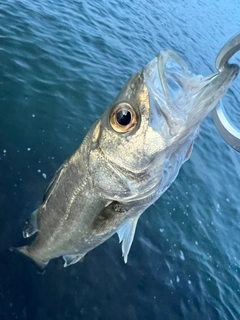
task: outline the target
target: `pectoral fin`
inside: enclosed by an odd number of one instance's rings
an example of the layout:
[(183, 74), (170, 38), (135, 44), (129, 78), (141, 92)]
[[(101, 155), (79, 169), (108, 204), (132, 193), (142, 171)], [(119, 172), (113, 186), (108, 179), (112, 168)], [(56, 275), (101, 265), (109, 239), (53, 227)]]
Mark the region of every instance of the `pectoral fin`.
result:
[(75, 254), (77, 255), (71, 254), (73, 255), (63, 255), (63, 258), (65, 262), (64, 265), (64, 267), (67, 267), (78, 262), (79, 261), (86, 255), (84, 254)]
[(113, 201), (102, 210), (95, 219), (92, 224), (92, 229), (94, 234), (98, 234), (99, 235), (104, 234), (112, 230), (114, 226), (118, 223), (120, 218), (122, 218), (127, 212), (127, 211), (123, 204)]
[(28, 220), (25, 221), (25, 225), (22, 232), (24, 238), (26, 238), (30, 237), (38, 231), (37, 222), (37, 214), (38, 210), (34, 210)]
[(122, 242), (122, 255), (124, 258), (124, 262), (127, 263), (128, 254), (130, 250), (134, 237), (137, 224), (138, 220), (138, 217), (134, 219), (131, 219), (124, 224), (117, 232), (119, 237), (119, 242)]

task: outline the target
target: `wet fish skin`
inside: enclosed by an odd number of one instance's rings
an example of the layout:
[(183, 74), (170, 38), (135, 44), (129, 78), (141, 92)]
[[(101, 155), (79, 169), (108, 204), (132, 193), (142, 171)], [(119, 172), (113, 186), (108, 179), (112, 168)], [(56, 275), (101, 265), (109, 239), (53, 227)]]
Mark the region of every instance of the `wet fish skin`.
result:
[[(19, 251), (25, 254), (35, 261), (38, 265), (43, 267), (51, 259), (66, 254), (84, 254), (103, 242), (116, 232), (126, 216), (120, 215), (118, 220), (112, 228), (103, 234), (99, 235), (94, 232), (94, 222), (99, 214), (109, 209), (106, 207), (113, 198), (112, 193), (121, 196), (124, 192), (130, 194), (127, 181), (123, 181), (110, 162), (106, 161), (98, 142), (102, 127), (106, 125), (105, 114), (101, 119), (91, 128), (80, 147), (76, 151), (63, 165), (57, 172), (44, 198), (43, 204), (38, 208), (37, 219), (37, 226), (38, 234), (36, 238), (30, 246), (19, 248)], [(99, 183), (100, 179), (103, 184), (108, 186), (108, 190), (103, 190)], [(142, 82), (138, 79), (138, 83), (142, 86)], [(120, 101), (121, 96), (116, 100)], [(109, 189), (111, 194), (107, 194)], [(125, 86), (126, 90), (129, 86)]]
[[(134, 235), (138, 219), (145, 210), (162, 195), (175, 179), (182, 164), (189, 158), (194, 140), (198, 134), (200, 123), (218, 102), (236, 75), (238, 69), (230, 68), (225, 70), (220, 74), (207, 78), (192, 75), (186, 68), (185, 64), (171, 52), (167, 51), (162, 53), (159, 59), (151, 61), (148, 65), (130, 78), (116, 98), (96, 123), (91, 128), (80, 146), (56, 173), (47, 191), (42, 204), (37, 210), (37, 217), (30, 218), (30, 227), (24, 234), (30, 236), (35, 232), (39, 232), (31, 245), (17, 249), (31, 258), (43, 268), (52, 258), (63, 256), (66, 266), (75, 263), (91, 250), (105, 241), (117, 232), (122, 243), (122, 252), (126, 263)], [(136, 119), (129, 131), (123, 132), (116, 131), (110, 120), (114, 112), (125, 105), (129, 106)]]

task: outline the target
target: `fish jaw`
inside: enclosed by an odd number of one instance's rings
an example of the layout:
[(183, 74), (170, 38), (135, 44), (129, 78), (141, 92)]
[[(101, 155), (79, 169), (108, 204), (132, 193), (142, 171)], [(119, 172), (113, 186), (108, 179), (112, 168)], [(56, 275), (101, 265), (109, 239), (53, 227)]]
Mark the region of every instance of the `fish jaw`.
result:
[(148, 88), (151, 114), (149, 122), (150, 126), (156, 128), (159, 121), (159, 114), (165, 121), (158, 129), (162, 137), (172, 142), (172, 138), (187, 135), (196, 129), (208, 114), (215, 108), (219, 101), (228, 89), (232, 82), (236, 77), (240, 69), (236, 64), (228, 65), (220, 72), (216, 72), (209, 76), (205, 77), (200, 75), (196, 75), (190, 72), (185, 62), (174, 52), (170, 50), (162, 51), (148, 64), (143, 68), (144, 80)]

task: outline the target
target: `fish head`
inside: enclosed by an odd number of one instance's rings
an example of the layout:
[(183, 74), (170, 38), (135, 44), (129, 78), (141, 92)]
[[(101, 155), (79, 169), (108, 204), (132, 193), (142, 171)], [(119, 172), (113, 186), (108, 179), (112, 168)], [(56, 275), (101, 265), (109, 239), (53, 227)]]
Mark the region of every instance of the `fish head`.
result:
[[(93, 140), (97, 149), (108, 164), (119, 177), (119, 182), (113, 179), (114, 174), (110, 174), (109, 180), (105, 177), (107, 173), (98, 174), (98, 182), (103, 188), (111, 190), (116, 193), (116, 184), (122, 185), (126, 196), (131, 197), (141, 194), (147, 194), (147, 189), (154, 193), (161, 183), (163, 174), (165, 171), (165, 179), (161, 186), (162, 192), (175, 178), (181, 165), (189, 156), (189, 150), (198, 133), (200, 124), (217, 104), (235, 78), (238, 72), (238, 65), (228, 65), (220, 72), (216, 72), (210, 76), (206, 77), (192, 73), (185, 62), (174, 52), (170, 50), (160, 51), (157, 56), (138, 72), (131, 77), (97, 123), (93, 133)], [(94, 169), (100, 171), (104, 165), (98, 161), (99, 167)], [(120, 197), (124, 196), (119, 192)]]

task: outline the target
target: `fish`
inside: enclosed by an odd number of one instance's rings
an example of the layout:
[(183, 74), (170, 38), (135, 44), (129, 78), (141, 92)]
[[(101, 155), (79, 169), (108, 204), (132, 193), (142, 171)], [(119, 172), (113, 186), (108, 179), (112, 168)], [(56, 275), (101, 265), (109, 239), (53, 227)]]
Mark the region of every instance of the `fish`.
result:
[(190, 157), (194, 142), (199, 133), (199, 125), (217, 104), (239, 72), (238, 65), (226, 65), (223, 69), (208, 76), (197, 75), (191, 72), (187, 64), (178, 54), (171, 50), (162, 50), (139, 71), (132, 75), (114, 100), (90, 129), (81, 144), (56, 172), (45, 193), (42, 203), (31, 215), (27, 221), (22, 234), (26, 239), (36, 233), (34, 240), (28, 245), (15, 249), (30, 258), (42, 269), (54, 258), (63, 257), (65, 267), (77, 263), (89, 252), (117, 233), (121, 244), (123, 260), (126, 264), (138, 221), (144, 211), (166, 191), (176, 178), (181, 167)]

